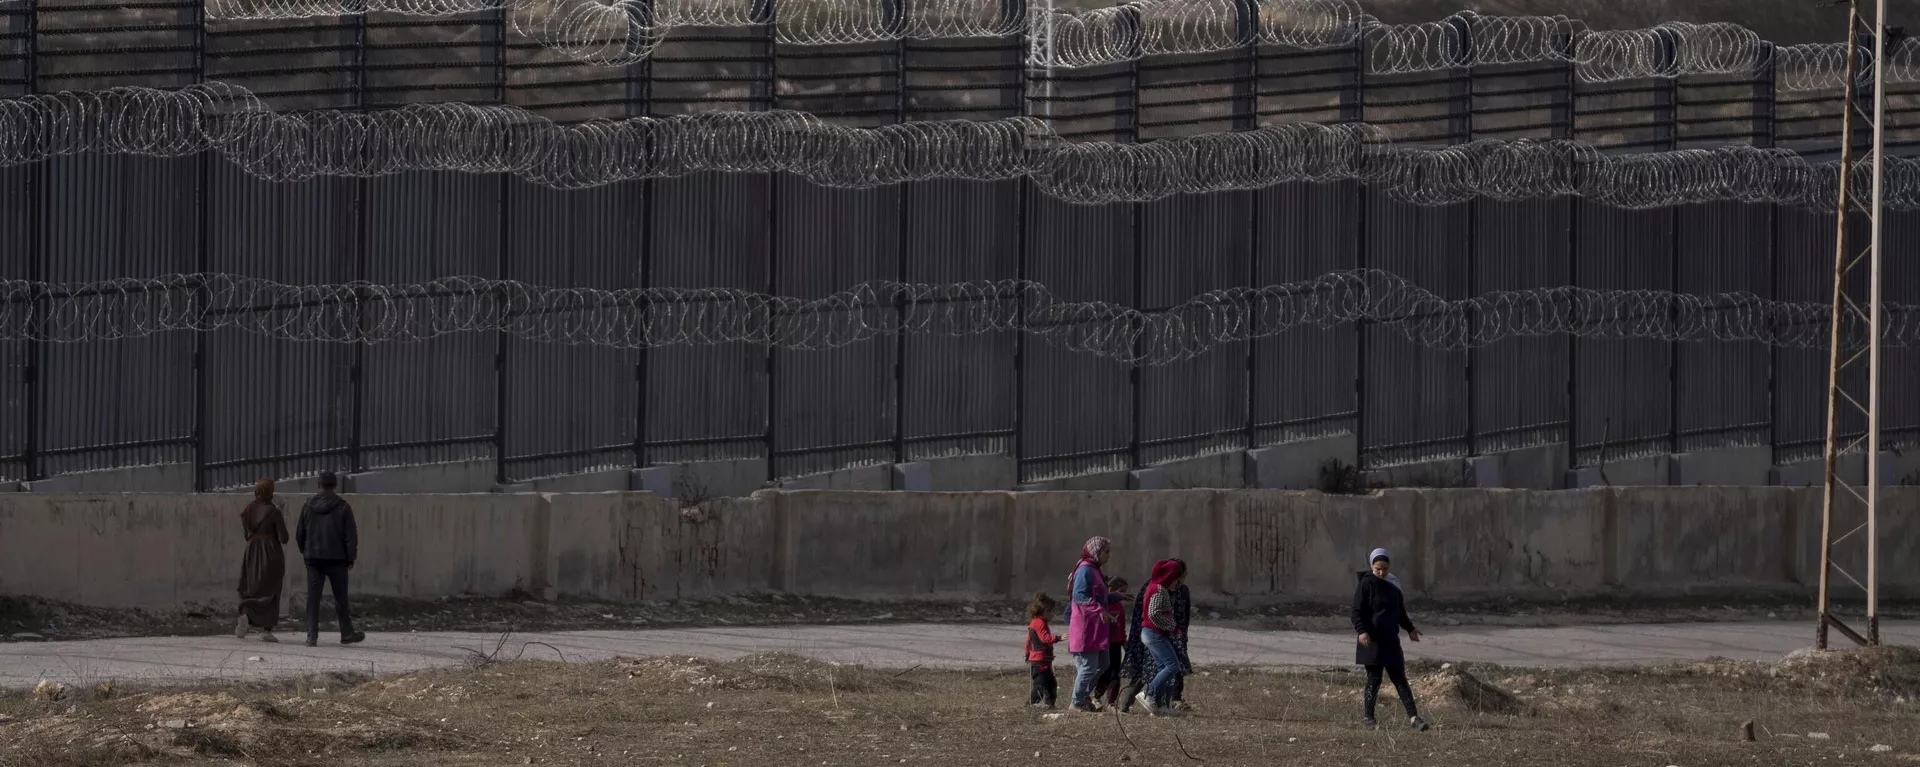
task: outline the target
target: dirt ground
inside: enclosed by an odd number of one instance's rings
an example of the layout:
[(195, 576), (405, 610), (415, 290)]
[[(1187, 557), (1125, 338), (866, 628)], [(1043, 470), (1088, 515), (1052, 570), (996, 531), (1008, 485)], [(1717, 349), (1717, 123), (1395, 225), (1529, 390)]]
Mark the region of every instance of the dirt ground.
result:
[[(775, 654), (722, 663), (662, 658), (575, 664), (474, 662), (469, 668), (378, 679), (322, 678), (265, 686), (156, 691), (72, 689), (9, 693), (0, 703), (0, 767), (227, 763), (269, 765), (769, 765), (1293, 764), (1308, 765), (1715, 765), (1920, 764), (1913, 699), (1920, 691), (1920, 651), (1878, 648), (1760, 663), (1712, 662), (1633, 670), (1542, 672), (1426, 666), (1413, 669), (1417, 694), (1434, 730), (1418, 734), (1406, 728), (1387, 690), (1378, 732), (1357, 728), (1361, 675), (1351, 668), (1272, 670), (1205, 668), (1188, 682), (1192, 716), (1180, 719), (1031, 710), (1026, 672), (957, 673), (833, 666)], [(1746, 721), (1753, 721), (1754, 742), (1741, 739)]]
[[(519, 630), (539, 631), (767, 625), (890, 623), (1022, 623), (1023, 604), (1008, 602), (876, 602), (775, 595), (704, 600), (623, 604), (536, 600), (526, 596), (507, 598), (456, 598), (427, 601), (367, 597), (354, 600), (355, 621), (363, 629), (374, 632)], [(1437, 627), (1470, 626), (1535, 627), (1632, 623), (1722, 622), (1813, 619), (1809, 599), (1794, 597), (1729, 600), (1688, 596), (1674, 599), (1452, 602), (1415, 601), (1411, 606), (1420, 623)], [(195, 606), (168, 612), (89, 608), (34, 599), (0, 596), (0, 641), (53, 641), (138, 636), (212, 636), (232, 630), (232, 608)], [(1348, 623), (1345, 605), (1306, 603), (1245, 608), (1200, 603), (1195, 607), (1194, 621), (1254, 629), (1342, 631)], [(1883, 603), (1882, 614), (1888, 619), (1920, 618), (1920, 604)], [(303, 620), (295, 615), (282, 630), (296, 633)], [(330, 603), (322, 613), (331, 621)]]

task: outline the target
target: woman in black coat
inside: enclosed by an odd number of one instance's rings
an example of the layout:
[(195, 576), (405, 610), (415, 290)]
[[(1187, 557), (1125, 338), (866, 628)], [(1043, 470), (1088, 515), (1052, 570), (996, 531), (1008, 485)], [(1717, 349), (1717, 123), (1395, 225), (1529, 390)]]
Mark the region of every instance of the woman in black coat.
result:
[(1418, 642), (1421, 636), (1406, 612), (1403, 595), (1394, 576), (1390, 572), (1390, 559), (1386, 550), (1377, 548), (1370, 556), (1370, 570), (1359, 573), (1352, 611), (1352, 623), (1357, 636), (1356, 663), (1367, 668), (1367, 682), (1364, 695), (1364, 728), (1375, 729), (1375, 705), (1383, 673), (1391, 678), (1413, 729), (1424, 732), (1429, 726), (1418, 714), (1405, 671), (1405, 658), (1398, 635), (1403, 628), (1412, 640)]

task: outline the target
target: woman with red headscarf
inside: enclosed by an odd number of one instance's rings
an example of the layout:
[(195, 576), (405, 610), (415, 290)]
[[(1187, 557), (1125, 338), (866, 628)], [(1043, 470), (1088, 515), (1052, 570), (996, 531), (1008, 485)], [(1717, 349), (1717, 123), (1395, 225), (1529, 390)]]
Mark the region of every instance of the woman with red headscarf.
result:
[(1107, 662), (1110, 640), (1106, 607), (1108, 596), (1102, 568), (1110, 556), (1111, 542), (1104, 537), (1096, 536), (1087, 540), (1082, 549), (1079, 560), (1069, 578), (1070, 607), (1068, 613), (1068, 649), (1075, 659), (1076, 677), (1072, 690), (1072, 708), (1084, 712), (1098, 712), (1098, 707), (1091, 701), (1091, 693)]
[(1174, 641), (1183, 633), (1178, 624), (1174, 609), (1174, 593), (1183, 581), (1186, 571), (1184, 563), (1176, 559), (1164, 559), (1156, 563), (1147, 586), (1141, 592), (1139, 613), (1142, 621), (1141, 637), (1159, 670), (1145, 689), (1136, 694), (1136, 701), (1151, 714), (1161, 716), (1179, 716), (1183, 714), (1171, 705), (1173, 689), (1184, 670)]

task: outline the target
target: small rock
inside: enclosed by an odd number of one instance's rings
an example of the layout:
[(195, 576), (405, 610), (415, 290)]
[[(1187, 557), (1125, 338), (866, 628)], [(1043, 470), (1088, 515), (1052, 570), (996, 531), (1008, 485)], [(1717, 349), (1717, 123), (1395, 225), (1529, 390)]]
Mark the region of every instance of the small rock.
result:
[(96, 686), (95, 691), (96, 697), (102, 700), (110, 699), (116, 696), (117, 690), (112, 681), (103, 682)]
[(323, 687), (314, 687), (309, 691), (313, 694), (324, 694), (327, 692), (327, 688)]
[(1830, 739), (1830, 734), (1823, 732), (1810, 732), (1806, 734), (1809, 739), (1818, 740), (1826, 740)]
[(1042, 720), (1052, 721), (1056, 721), (1063, 718), (1063, 713), (1050, 713), (1042, 715)]
[(712, 702), (707, 702), (705, 707), (710, 709), (714, 707), (716, 703)]
[(259, 656), (250, 656), (246, 659), (250, 662), (263, 662), (263, 657)]
[(1894, 749), (1890, 746), (1882, 744), (1877, 744), (1868, 749), (1874, 753), (1886, 753), (1890, 752)]
[(1210, 611), (1208, 614), (1209, 619), (1214, 620), (1218, 620), (1221, 618), (1221, 614), (1216, 611)]
[(1288, 740), (1289, 743), (1293, 743), (1297, 742), (1298, 738), (1296, 737), (1289, 737)]
[(971, 606), (963, 606), (962, 611), (967, 614), (974, 614), (977, 612), (975, 608)]
[(1777, 613), (1770, 612), (1766, 615), (1768, 619), (1778, 619)]
[(189, 727), (187, 720), (181, 719), (173, 719), (171, 720), (165, 720), (158, 723), (159, 727), (165, 729), (175, 729), (173, 730), (186, 729)]
[(1448, 662), (1441, 665), (1441, 670), (1449, 670), (1453, 668), (1453, 664)]
[(11, 715), (4, 714), (0, 714), (0, 725), (11, 721), (14, 719)]

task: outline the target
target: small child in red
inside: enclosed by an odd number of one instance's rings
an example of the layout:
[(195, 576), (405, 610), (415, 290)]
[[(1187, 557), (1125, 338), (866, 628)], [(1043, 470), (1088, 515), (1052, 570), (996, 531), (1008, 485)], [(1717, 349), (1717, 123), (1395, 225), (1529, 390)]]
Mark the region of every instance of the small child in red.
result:
[(1051, 633), (1046, 617), (1057, 608), (1057, 603), (1044, 592), (1037, 592), (1027, 608), (1028, 623), (1025, 650), (1032, 678), (1029, 706), (1051, 709), (1055, 707), (1057, 692), (1057, 681), (1052, 669), (1054, 657), (1054, 645), (1064, 638)]
[(1116, 705), (1119, 696), (1123, 654), (1123, 649), (1127, 643), (1128, 626), (1126, 621), (1125, 592), (1128, 586), (1127, 580), (1117, 577), (1107, 580), (1108, 600), (1104, 608), (1107, 615), (1110, 635), (1109, 657), (1106, 668), (1097, 680), (1093, 693), (1093, 698), (1104, 698), (1109, 706)]

